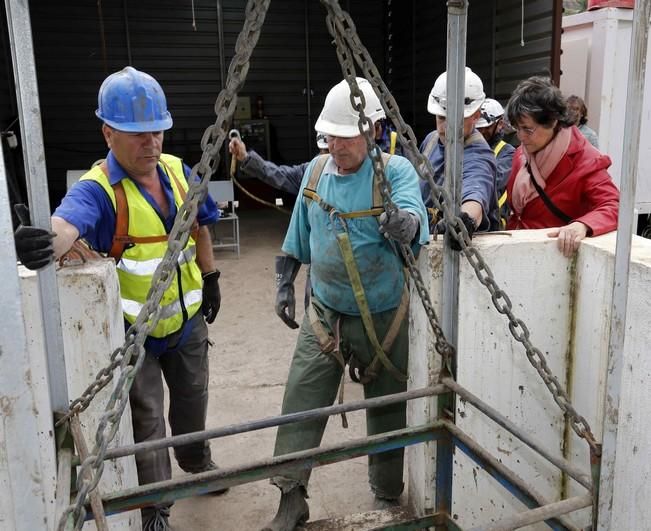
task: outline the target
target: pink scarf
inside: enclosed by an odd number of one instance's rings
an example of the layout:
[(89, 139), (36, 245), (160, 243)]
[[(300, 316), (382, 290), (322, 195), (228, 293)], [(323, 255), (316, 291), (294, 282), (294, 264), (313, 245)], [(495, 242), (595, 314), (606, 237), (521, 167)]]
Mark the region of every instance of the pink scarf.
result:
[(516, 213), (520, 214), (526, 205), (538, 195), (526, 166), (529, 164), (534, 178), (541, 189), (545, 189), (547, 179), (554, 170), (568, 149), (572, 135), (571, 128), (561, 128), (545, 147), (532, 155), (528, 153), (524, 145), (522, 151), (522, 164), (514, 180), (511, 202)]

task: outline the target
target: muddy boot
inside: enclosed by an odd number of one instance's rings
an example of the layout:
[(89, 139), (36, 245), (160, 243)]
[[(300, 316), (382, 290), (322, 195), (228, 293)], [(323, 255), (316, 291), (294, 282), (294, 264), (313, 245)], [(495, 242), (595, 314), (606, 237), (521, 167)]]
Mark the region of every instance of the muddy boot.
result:
[(261, 531), (294, 531), (298, 525), (305, 523), (309, 518), (309, 507), (305, 499), (306, 493), (303, 487), (296, 487), (286, 493), (282, 492), (279, 507), (276, 515), (273, 520), (264, 526)]

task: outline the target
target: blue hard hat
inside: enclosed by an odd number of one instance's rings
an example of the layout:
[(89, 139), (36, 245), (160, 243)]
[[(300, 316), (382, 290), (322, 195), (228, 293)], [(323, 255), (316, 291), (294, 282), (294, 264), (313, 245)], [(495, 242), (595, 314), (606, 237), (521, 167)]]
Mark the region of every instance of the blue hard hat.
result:
[(165, 95), (160, 85), (152, 76), (128, 66), (118, 72), (112, 74), (105, 79), (100, 88), (98, 96), (98, 108), (95, 113), (99, 119), (116, 130), (126, 132), (155, 132), (171, 129), (173, 122), (168, 110)]

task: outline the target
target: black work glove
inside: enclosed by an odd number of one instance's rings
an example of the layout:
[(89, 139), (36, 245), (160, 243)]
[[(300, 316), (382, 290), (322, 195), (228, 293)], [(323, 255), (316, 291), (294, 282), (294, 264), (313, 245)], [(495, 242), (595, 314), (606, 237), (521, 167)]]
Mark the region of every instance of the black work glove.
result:
[[(467, 230), (470, 240), (476, 230), (476, 225), (474, 220), (467, 212), (461, 212), (460, 218)], [(436, 225), (434, 231), (435, 234), (447, 234), (447, 224), (445, 219), (441, 219)], [(455, 237), (450, 234), (447, 235), (448, 241), (451, 248), (456, 251), (461, 251), (461, 246)]]
[(293, 329), (300, 327), (295, 320), (295, 295), (294, 282), (300, 268), (300, 262), (291, 256), (275, 256), (275, 266), (277, 293), (275, 305), (275, 309), (276, 313), (287, 326)]
[(390, 217), (385, 212), (380, 215), (379, 220), (379, 230), (386, 238), (390, 238), (404, 244), (410, 244), (414, 238), (419, 227), (419, 220), (414, 214), (402, 209), (398, 209), (392, 213)]
[(219, 284), (218, 280), (220, 276), (220, 270), (216, 270), (202, 275), (203, 281), (202, 304), (202, 312), (207, 323), (213, 323), (220, 309), (221, 301), (221, 297)]
[(52, 241), (55, 235), (54, 233), (46, 229), (35, 227), (30, 224), (30, 214), (27, 206), (23, 203), (14, 205), (14, 210), (20, 222), (14, 234), (14, 238), (17, 257), (23, 265), (29, 269), (34, 270), (40, 269), (51, 263), (54, 259), (54, 250)]

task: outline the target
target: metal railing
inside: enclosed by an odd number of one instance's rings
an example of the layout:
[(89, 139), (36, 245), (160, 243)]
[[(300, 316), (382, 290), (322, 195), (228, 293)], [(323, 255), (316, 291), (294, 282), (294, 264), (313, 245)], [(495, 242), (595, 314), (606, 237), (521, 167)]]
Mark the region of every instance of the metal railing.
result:
[[(111, 449), (106, 452), (105, 459), (121, 458), (141, 452), (241, 434), (298, 422), (338, 415), (344, 412), (359, 411), (419, 399), (426, 399), (454, 393), (501, 426), (554, 466), (575, 480), (586, 489), (586, 493), (569, 499), (550, 502), (448, 419), (440, 418), (430, 423), (251, 462), (244, 465), (220, 468), (213, 471), (185, 475), (165, 481), (138, 486), (103, 495), (101, 499), (104, 511), (109, 515), (151, 505), (167, 503), (178, 499), (200, 495), (221, 489), (261, 480), (293, 470), (317, 467), (430, 441), (449, 442), (444, 447), (461, 450), (531, 510), (504, 519), (489, 529), (513, 529), (516, 522), (526, 524), (545, 521), (551, 529), (577, 531), (577, 527), (564, 517), (565, 513), (592, 506), (592, 487), (589, 477), (571, 463), (542, 447), (505, 417), (450, 378), (444, 378), (441, 384), (391, 395), (283, 415)], [(392, 523), (383, 529), (404, 530), (432, 526), (448, 529), (461, 529), (448, 512), (441, 512)], [(451, 460), (451, 455), (436, 458)], [(73, 466), (80, 461), (72, 460)]]

